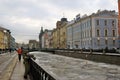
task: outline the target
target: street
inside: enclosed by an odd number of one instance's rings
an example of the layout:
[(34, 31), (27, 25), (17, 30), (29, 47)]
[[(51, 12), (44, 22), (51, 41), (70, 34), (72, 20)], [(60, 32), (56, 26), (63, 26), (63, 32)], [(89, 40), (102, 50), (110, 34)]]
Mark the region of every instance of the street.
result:
[(16, 61), (16, 53), (15, 52), (9, 53), (10, 52), (6, 53), (0, 54), (0, 80), (9, 80), (10, 77), (14, 68)]

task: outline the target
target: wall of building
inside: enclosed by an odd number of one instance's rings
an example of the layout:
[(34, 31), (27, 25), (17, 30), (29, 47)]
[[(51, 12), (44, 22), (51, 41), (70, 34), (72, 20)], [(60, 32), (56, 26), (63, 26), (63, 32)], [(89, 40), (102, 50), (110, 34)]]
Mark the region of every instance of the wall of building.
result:
[(4, 49), (5, 48), (4, 41), (4, 34), (2, 30), (0, 30), (0, 49)]
[(119, 41), (119, 49), (120, 47), (120, 0), (118, 0), (118, 33), (119, 37), (117, 38), (119, 38), (118, 43)]
[(62, 49), (66, 48), (66, 26), (67, 22), (63, 22), (60, 28), (60, 48)]
[(73, 29), (72, 24), (75, 22), (73, 21), (69, 22), (68, 23), (66, 29), (67, 33), (66, 31), (66, 39), (67, 41), (66, 40), (67, 44), (67, 48), (69, 49), (73, 49)]
[[(74, 49), (78, 49), (76, 48), (83, 49), (103, 49), (107, 48), (109, 49), (118, 48), (118, 30), (117, 26), (118, 26), (117, 20), (117, 16), (114, 11), (109, 11), (105, 10), (103, 11), (98, 12), (100, 13), (93, 14), (89, 16), (87, 16), (76, 21), (77, 20), (75, 20), (71, 22), (67, 24), (69, 24), (67, 28), (67, 48)], [(105, 36), (105, 32), (107, 29), (107, 36)], [(99, 21), (99, 25), (98, 26), (97, 21)], [(98, 29), (99, 31), (99, 37), (98, 34)], [(113, 29), (114, 31), (114, 37), (113, 34)], [(113, 24), (114, 21), (114, 26)]]
[(11, 33), (10, 35), (10, 30), (7, 29), (0, 26), (0, 37), (1, 41), (0, 42), (2, 45), (1, 44), (1, 49), (9, 49), (10, 47), (10, 37)]
[(10, 36), (10, 48), (11, 50), (15, 50), (16, 49), (15, 42), (15, 38), (12, 36)]
[[(95, 24), (93, 24), (95, 27), (93, 31), (91, 31), (95, 33), (94, 34), (92, 37), (93, 37), (93, 48), (96, 49), (105, 49), (106, 47), (110, 49), (117, 48), (118, 48), (118, 34), (117, 23), (118, 25), (117, 20), (117, 15), (113, 14), (115, 16), (113, 16), (110, 14), (106, 12), (106, 13), (100, 15), (96, 17), (94, 17), (93, 22)], [(97, 20), (99, 20), (99, 25), (96, 24)], [(99, 30), (99, 37), (97, 34), (97, 30)], [(107, 34), (105, 37), (105, 30), (107, 30)], [(114, 37), (113, 35), (113, 29), (115, 33)], [(113, 23), (112, 22), (114, 22), (114, 26)]]

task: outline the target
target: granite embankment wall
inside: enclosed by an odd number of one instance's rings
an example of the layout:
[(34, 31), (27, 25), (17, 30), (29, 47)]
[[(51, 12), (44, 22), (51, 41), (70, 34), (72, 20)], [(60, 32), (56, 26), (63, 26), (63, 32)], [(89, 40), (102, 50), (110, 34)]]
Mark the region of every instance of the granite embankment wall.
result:
[(111, 64), (120, 65), (120, 54), (111, 53), (107, 53), (103, 54), (104, 53), (94, 53), (90, 54), (90, 52), (86, 52), (82, 53), (84, 52), (80, 53), (82, 52), (76, 52), (78, 51), (74, 52), (76, 51), (55, 51), (54, 54), (66, 56), (71, 57), (84, 59), (93, 61), (98, 62), (108, 63)]

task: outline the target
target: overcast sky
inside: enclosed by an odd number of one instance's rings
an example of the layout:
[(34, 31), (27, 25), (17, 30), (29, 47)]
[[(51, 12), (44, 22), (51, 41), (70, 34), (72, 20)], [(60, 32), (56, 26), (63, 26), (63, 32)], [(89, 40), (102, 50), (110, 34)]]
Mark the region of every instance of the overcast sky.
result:
[(38, 40), (38, 36), (40, 32), (41, 27), (42, 25), (44, 29), (51, 29), (55, 28), (56, 24), (56, 22), (62, 18), (63, 16), (69, 19), (67, 20), (70, 21), (76, 16), (76, 15), (80, 13), (81, 15), (81, 16), (85, 14), (89, 15), (94, 12), (97, 12), (98, 9), (105, 10), (103, 9), (112, 10), (118, 11), (117, 0), (0, 0), (0, 26), (2, 26), (9, 29), (16, 40), (16, 42), (18, 42), (23, 43), (21, 42), (28, 43), (29, 38), (30, 39), (34, 39)]

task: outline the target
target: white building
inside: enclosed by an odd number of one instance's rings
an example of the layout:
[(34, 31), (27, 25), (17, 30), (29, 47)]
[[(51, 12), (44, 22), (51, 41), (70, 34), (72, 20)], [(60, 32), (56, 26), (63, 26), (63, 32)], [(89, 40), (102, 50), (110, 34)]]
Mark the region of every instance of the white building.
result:
[(72, 48), (77, 49), (77, 48), (81, 49), (85, 48), (83, 49), (103, 49), (107, 48), (109, 49), (118, 48), (118, 19), (115, 11), (106, 11), (108, 10), (100, 11), (100, 10), (96, 13), (94, 13), (89, 16), (85, 15), (83, 17), (77, 16), (75, 20), (74, 20), (69, 23), (68, 22), (67, 29), (67, 48), (71, 48), (72, 50)]

